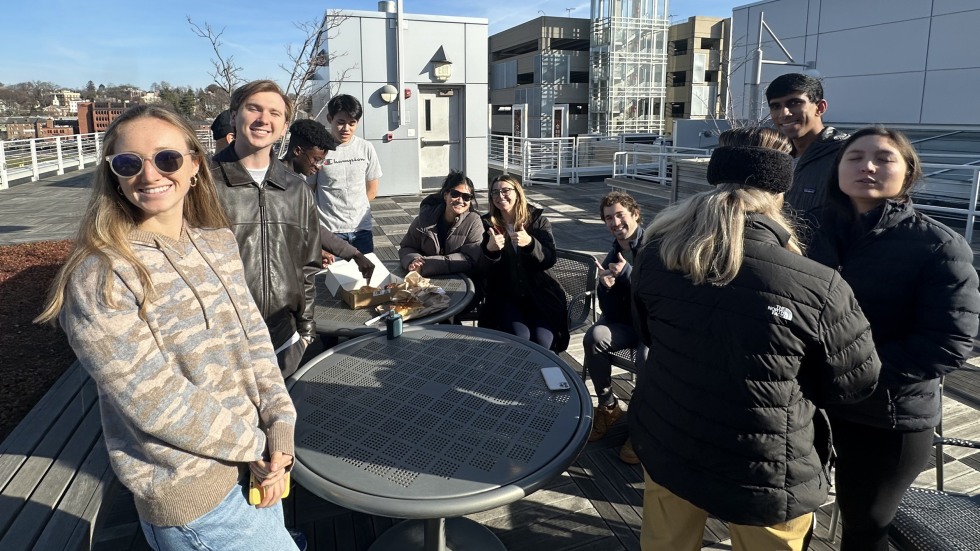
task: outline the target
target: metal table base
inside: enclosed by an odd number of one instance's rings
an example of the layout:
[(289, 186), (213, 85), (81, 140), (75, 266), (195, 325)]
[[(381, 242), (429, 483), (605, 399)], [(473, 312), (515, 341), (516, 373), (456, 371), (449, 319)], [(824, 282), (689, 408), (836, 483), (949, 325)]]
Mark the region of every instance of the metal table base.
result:
[(505, 547), (492, 531), (472, 520), (460, 516), (448, 519), (406, 520), (393, 526), (385, 532), (369, 547), (369, 551), (411, 551), (415, 550), (434, 551), (506, 551)]

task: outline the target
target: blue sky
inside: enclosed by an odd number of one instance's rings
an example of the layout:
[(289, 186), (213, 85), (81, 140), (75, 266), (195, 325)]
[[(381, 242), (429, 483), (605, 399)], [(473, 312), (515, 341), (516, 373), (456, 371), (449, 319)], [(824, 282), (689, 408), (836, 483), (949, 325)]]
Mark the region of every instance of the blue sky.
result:
[[(211, 83), (210, 71), (213, 54), (209, 42), (192, 34), (186, 19), (188, 15), (201, 26), (206, 21), (217, 29), (224, 28), (222, 54), (233, 55), (236, 63), (244, 68), (245, 79), (270, 78), (284, 84), (289, 75), (278, 66), (289, 63), (285, 46), (301, 42), (305, 36), (294, 23), (320, 19), (324, 9), (377, 10), (377, 0), (333, 0), (323, 3), (307, 0), (279, 0), (274, 2), (250, 0), (173, 0), (158, 2), (107, 0), (86, 3), (64, 0), (22, 0), (6, 3), (3, 9), (4, 62), (0, 66), (0, 83), (8, 84), (34, 80), (49, 81), (66, 87), (83, 88), (89, 79), (96, 84), (131, 84), (147, 89), (154, 82), (166, 81), (172, 85), (202, 87)], [(490, 35), (541, 15), (564, 16), (568, 7), (572, 17), (589, 17), (590, 2), (579, 0), (493, 0), (485, 3), (472, 0), (404, 0), (405, 12), (488, 18)], [(730, 17), (732, 7), (747, 4), (753, 0), (672, 0), (669, 11), (675, 23), (693, 15)]]

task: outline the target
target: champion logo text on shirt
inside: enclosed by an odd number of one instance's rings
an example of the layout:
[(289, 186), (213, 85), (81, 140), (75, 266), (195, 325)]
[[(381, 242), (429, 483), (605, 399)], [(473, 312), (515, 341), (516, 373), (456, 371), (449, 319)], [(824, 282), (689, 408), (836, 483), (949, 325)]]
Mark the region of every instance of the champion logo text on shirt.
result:
[(337, 159), (332, 159), (328, 158), (324, 160), (324, 166), (328, 165), (341, 164), (345, 163), (350, 164), (357, 162), (367, 162), (366, 158)]

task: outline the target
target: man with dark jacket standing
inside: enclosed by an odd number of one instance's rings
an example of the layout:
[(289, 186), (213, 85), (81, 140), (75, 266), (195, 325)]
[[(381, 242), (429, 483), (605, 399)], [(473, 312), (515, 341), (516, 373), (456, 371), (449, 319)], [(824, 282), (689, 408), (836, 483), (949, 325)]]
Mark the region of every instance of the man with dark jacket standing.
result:
[(836, 154), (849, 135), (823, 124), (822, 118), (828, 106), (820, 79), (799, 73), (788, 73), (775, 78), (765, 90), (771, 118), (777, 130), (792, 142), (793, 148), (792, 154), (794, 161), (793, 185), (785, 195), (785, 200), (797, 211), (808, 212), (823, 205), (826, 195), (826, 184), (833, 166)]
[[(301, 119), (292, 123), (289, 129), (290, 135), (286, 153), (282, 161), (300, 176), (312, 179), (315, 186), (315, 175), (324, 162), (328, 151), (334, 151), (339, 143), (321, 122), (311, 119)], [(358, 249), (321, 225), (319, 231), (322, 248), (322, 264), (324, 268), (332, 264), (337, 256), (347, 260), (353, 260), (366, 280), (371, 280), (375, 266)]]
[(249, 289), (267, 325), (284, 377), (296, 372), (304, 351), (315, 335), (313, 312), (315, 292), (314, 277), (321, 267), (320, 243), (317, 214), (312, 194), (304, 179), (293, 172), (273, 155), (273, 145), (282, 135), (291, 116), (292, 104), (274, 81), (260, 80), (243, 85), (233, 92), (230, 105), (236, 138), (230, 146), (213, 157), (211, 166), (218, 194), (237, 239)]

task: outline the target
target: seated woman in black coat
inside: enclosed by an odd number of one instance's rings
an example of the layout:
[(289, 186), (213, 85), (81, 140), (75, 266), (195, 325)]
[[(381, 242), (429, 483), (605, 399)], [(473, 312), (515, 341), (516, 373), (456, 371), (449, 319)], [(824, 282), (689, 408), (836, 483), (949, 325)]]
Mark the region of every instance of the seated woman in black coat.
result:
[(913, 185), (922, 175), (920, 161), (908, 140), (902, 133), (881, 127), (869, 127), (852, 134), (840, 150), (827, 190), (827, 205), (814, 214), (819, 223), (807, 253), (811, 258), (836, 269), (851, 287), (872, 328), (875, 346), (882, 363), (878, 388), (867, 401), (828, 408), (837, 456), (836, 470), (837, 496), (843, 527), (841, 550), (884, 551), (888, 550), (888, 529), (906, 489), (925, 467), (931, 453), (934, 428), (940, 421), (939, 377), (960, 367), (972, 350), (980, 309), (980, 295), (971, 247), (959, 233), (915, 210), (909, 195)]
[(521, 184), (513, 176), (501, 175), (494, 179), (490, 187), (490, 209), (483, 219), (486, 231), (483, 237), (481, 267), (486, 296), (485, 303), (481, 309), (478, 325), (511, 333), (558, 352), (565, 350), (568, 344), (567, 304), (563, 288), (548, 271), (556, 262), (556, 246), (550, 223), (539, 208), (531, 208), (528, 204)]
[(817, 407), (863, 399), (872, 392), (880, 366), (874, 351), (869, 325), (860, 311), (846, 282), (833, 270), (803, 257), (793, 230), (782, 213), (783, 194), (792, 183), (792, 162), (787, 141), (771, 128), (730, 130), (722, 135), (708, 165), (707, 180), (717, 187), (662, 210), (645, 233), (643, 246), (631, 274), (636, 328), (650, 351), (629, 407), (630, 437), (646, 473), (641, 544), (644, 551), (700, 550), (705, 521), (709, 514), (728, 522), (734, 550), (804, 550), (812, 524), (813, 512), (825, 502), (828, 492), (830, 437), (828, 423)]
[(450, 273), (471, 273), (476, 269), (481, 252), (483, 226), (479, 215), (476, 211), (477, 205), (473, 182), (461, 172), (452, 171), (445, 179), (439, 192), (428, 196), (421, 202), (419, 215), (415, 218), (400, 244), (399, 255), (402, 267), (410, 271), (417, 271), (424, 276), (432, 276)]

